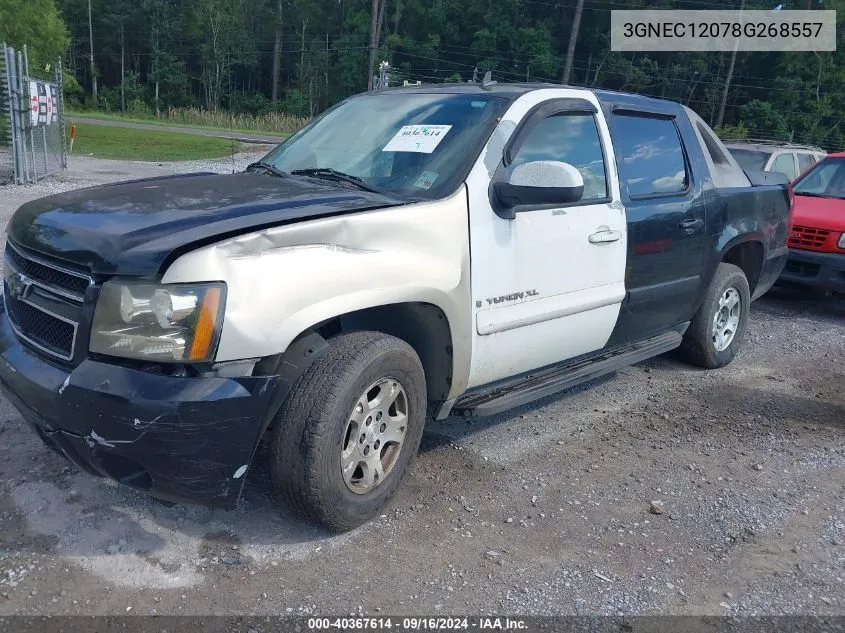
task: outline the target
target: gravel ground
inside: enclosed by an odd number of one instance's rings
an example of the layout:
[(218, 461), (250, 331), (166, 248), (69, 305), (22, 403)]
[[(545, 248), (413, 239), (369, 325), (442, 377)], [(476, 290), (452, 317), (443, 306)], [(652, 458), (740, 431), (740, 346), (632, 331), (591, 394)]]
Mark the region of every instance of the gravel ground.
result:
[[(744, 347), (734, 364), (711, 373), (683, 365), (670, 355), (647, 361), (585, 388), (473, 424), (457, 418), (430, 424), (409, 479), (384, 515), (352, 533), (333, 537), (278, 510), (261, 468), (252, 470), (242, 507), (234, 512), (164, 505), (109, 482), (86, 476), (43, 447), (10, 404), (0, 400), (0, 440), (5, 452), (0, 468), (0, 614), (417, 614), (604, 614), (743, 615), (845, 614), (845, 301), (776, 289), (755, 303)], [(231, 160), (156, 165), (72, 158), (70, 171), (59, 180), (27, 188), (0, 188), (0, 221), (4, 224), (21, 202), (57, 191), (138, 176), (200, 170), (229, 171)], [(237, 155), (239, 169), (262, 152)]]

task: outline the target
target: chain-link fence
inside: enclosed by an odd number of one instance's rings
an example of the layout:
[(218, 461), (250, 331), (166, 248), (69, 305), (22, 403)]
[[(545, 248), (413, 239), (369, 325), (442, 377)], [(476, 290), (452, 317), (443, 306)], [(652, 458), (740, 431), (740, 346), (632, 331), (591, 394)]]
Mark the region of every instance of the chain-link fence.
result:
[(15, 169), (13, 143), (12, 116), (12, 95), (6, 56), (6, 49), (4, 45), (0, 61), (0, 185), (8, 184), (15, 181)]
[(4, 103), (0, 107), (0, 124), (6, 132), (0, 131), (0, 184), (11, 182), (20, 184), (37, 182), (64, 169), (66, 165), (66, 155), (64, 130), (61, 59), (49, 67), (30, 72), (26, 50), (17, 52), (4, 44), (0, 70), (0, 89), (6, 90), (0, 97)]

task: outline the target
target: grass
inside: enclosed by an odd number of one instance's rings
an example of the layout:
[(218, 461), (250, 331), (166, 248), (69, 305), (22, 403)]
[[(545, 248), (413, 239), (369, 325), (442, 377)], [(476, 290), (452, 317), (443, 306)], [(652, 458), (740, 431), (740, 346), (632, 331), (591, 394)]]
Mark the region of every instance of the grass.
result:
[[(171, 161), (204, 159), (221, 157), (231, 153), (231, 141), (214, 137), (96, 125), (77, 124), (76, 138), (74, 142), (72, 156), (91, 155), (100, 158), (151, 161)], [(67, 126), (68, 146), (69, 142), (70, 126)]]
[(81, 117), (103, 120), (114, 120), (138, 123), (199, 128), (204, 129), (252, 133), (256, 132), (282, 136), (287, 136), (307, 125), (308, 119), (282, 113), (269, 113), (261, 115), (237, 114), (233, 115), (224, 111), (212, 111), (193, 108), (172, 108), (161, 112), (161, 116), (149, 115), (110, 113), (95, 111), (77, 111), (68, 113), (68, 118)]

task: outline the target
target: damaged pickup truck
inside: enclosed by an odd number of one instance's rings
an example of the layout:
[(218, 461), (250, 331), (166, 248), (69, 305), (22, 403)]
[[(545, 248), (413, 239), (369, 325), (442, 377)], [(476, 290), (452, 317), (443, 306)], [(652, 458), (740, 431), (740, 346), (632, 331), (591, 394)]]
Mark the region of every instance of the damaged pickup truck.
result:
[(779, 174), (745, 174), (704, 121), (688, 108), (663, 100), (562, 86), (484, 83), (400, 88), (354, 96), (333, 107), (240, 174), (197, 173), (131, 181), (58, 194), (22, 205), (8, 224), (0, 337), (0, 385), (43, 441), (82, 469), (167, 500), (230, 507), (236, 504), (260, 443), (267, 440), (274, 490), (295, 511), (334, 530), (349, 530), (373, 517), (395, 493), (418, 450), (425, 421), (453, 414), (488, 415), (530, 402), (672, 349), (699, 367), (716, 368), (731, 362), (741, 345), (752, 300), (768, 290), (784, 266), (791, 199)]

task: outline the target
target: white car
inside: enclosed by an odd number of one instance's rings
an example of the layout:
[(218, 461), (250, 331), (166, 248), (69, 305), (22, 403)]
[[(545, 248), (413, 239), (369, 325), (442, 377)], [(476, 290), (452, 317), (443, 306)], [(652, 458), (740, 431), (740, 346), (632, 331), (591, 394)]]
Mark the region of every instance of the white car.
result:
[(746, 172), (757, 171), (773, 171), (783, 173), (792, 181), (819, 161), (826, 156), (826, 152), (818, 147), (775, 142), (750, 140), (741, 142), (726, 142), (725, 145), (735, 159)]

